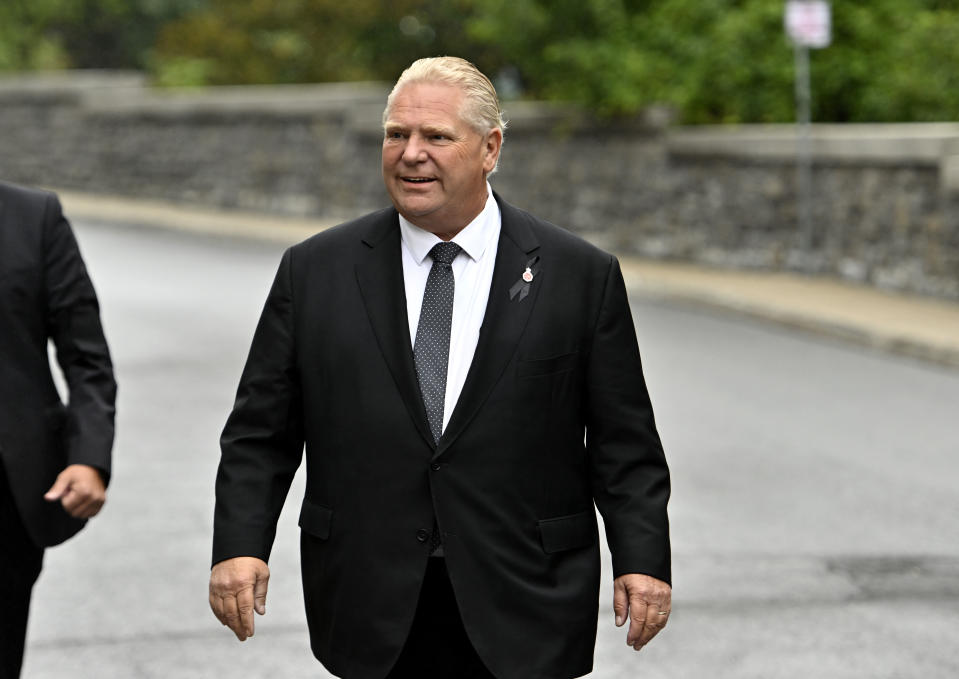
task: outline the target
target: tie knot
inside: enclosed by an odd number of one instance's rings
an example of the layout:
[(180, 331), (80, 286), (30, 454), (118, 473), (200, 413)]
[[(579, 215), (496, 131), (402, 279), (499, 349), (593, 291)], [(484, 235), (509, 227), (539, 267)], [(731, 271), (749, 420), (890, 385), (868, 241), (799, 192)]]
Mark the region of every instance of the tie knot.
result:
[(441, 242), (433, 246), (428, 254), (434, 262), (440, 262), (449, 266), (461, 250), (460, 246), (453, 242)]

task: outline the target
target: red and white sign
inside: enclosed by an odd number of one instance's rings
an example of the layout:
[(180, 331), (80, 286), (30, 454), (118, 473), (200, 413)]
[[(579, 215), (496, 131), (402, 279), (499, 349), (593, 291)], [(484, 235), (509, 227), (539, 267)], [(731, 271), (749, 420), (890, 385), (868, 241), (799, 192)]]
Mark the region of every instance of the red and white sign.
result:
[(825, 48), (831, 43), (831, 12), (829, 3), (825, 0), (788, 0), (786, 4), (785, 17), (785, 25), (787, 33), (794, 43), (801, 46), (816, 48)]

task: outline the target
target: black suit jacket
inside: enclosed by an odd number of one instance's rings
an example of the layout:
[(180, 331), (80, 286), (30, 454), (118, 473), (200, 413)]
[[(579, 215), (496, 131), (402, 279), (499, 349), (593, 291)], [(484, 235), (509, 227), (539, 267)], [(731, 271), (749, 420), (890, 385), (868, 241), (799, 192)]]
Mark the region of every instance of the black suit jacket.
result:
[[(59, 503), (47, 503), (42, 497), (66, 465), (80, 463), (98, 468), (107, 480), (111, 466), (116, 386), (108, 349), (101, 326), (97, 299), (70, 227), (54, 194), (0, 182), (0, 453), (22, 521), (34, 542), (41, 547), (58, 544), (76, 533), (85, 522), (69, 516)], [(47, 352), (48, 340), (52, 338), (69, 393), (69, 405), (63, 405), (54, 385)]]
[[(307, 489), (300, 516), (303, 583), (313, 651), (332, 673), (352, 679), (383, 678), (399, 654), (411, 623), (428, 556), (428, 534), (435, 517), (442, 533), (447, 566), (468, 635), (491, 672), (503, 679), (554, 679), (577, 676), (590, 671), (597, 624), (600, 563), (594, 500), (604, 517), (615, 573), (643, 573), (670, 580), (667, 516), (668, 473), (645, 384), (622, 276), (616, 259), (566, 232), (498, 200), (502, 215), (502, 229), (488, 305), (470, 372), (442, 440), (434, 446), (416, 378), (407, 320), (397, 213), (392, 207), (319, 234), (285, 252), (258, 326), (233, 410), (223, 434), (215, 516), (214, 562), (243, 554), (268, 559), (278, 516), (306, 443)], [(533, 259), (534, 278), (525, 299), (509, 293)]]

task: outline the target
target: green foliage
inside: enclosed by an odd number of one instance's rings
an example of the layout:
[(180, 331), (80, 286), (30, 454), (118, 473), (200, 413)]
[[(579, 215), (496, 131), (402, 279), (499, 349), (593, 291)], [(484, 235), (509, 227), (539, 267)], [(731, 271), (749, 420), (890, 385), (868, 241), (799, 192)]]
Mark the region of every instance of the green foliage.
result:
[(659, 71), (666, 77), (656, 92), (659, 100), (676, 106), (688, 123), (707, 123), (766, 122), (791, 119), (793, 115), (793, 53), (784, 34), (782, 6), (763, 0), (747, 0), (734, 12), (722, 2), (701, 3), (695, 26), (696, 34), (705, 36), (691, 45), (678, 34), (674, 23), (683, 19), (664, 5), (644, 28), (648, 40), (653, 41), (667, 34), (670, 43), (661, 42), (656, 49), (669, 56)]
[[(522, 96), (581, 102), (602, 115), (631, 115), (651, 104), (668, 104), (688, 123), (780, 122), (794, 119), (794, 54), (783, 27), (784, 0), (350, 0), (1, 0), (0, 5), (0, 70), (60, 67), (147, 67), (161, 86), (373, 80), (391, 81), (415, 58), (440, 54), (463, 55), (495, 78), (506, 96), (518, 88)], [(833, 46), (811, 52), (814, 120), (821, 121), (955, 120), (959, 113), (959, 0), (833, 0)]]
[(417, 58), (438, 53), (461, 52), (465, 47), (459, 25), (468, 3), (463, 1), (402, 0), (386, 3), (373, 0), (356, 0), (346, 3), (341, 0), (210, 0), (205, 8), (164, 27), (157, 46), (156, 70), (162, 82), (176, 83), (170, 68), (181, 68), (185, 60), (203, 60), (205, 83), (213, 84), (291, 83), (395, 78), (406, 64)]
[(4, 0), (0, 5), (0, 71), (61, 68), (70, 63), (58, 37), (49, 30), (51, 24), (69, 8), (69, 0)]
[(145, 68), (159, 27), (181, 15), (202, 5), (206, 0), (1, 0), (0, 5), (0, 70), (23, 70), (57, 68)]
[[(784, 34), (782, 1), (773, 0), (599, 0), (476, 0), (466, 26), (471, 36), (482, 43), (497, 44), (499, 62), (516, 64), (531, 95), (580, 101), (605, 114), (630, 114), (651, 103), (673, 105), (686, 123), (784, 122), (794, 120), (794, 49)], [(840, 122), (957, 119), (959, 110), (959, 0), (833, 0), (833, 46), (811, 52), (814, 120)]]
[[(873, 64), (859, 62), (859, 96), (855, 101), (847, 95), (845, 99), (853, 120), (897, 120), (918, 121), (959, 120), (959, 10), (948, 11), (934, 7), (950, 4), (954, 7), (958, 3), (926, 2), (932, 9), (917, 11), (906, 23), (895, 26), (901, 33), (897, 39), (882, 41), (874, 45)], [(837, 90), (844, 86), (836, 78), (831, 85)], [(837, 115), (827, 109), (823, 115)], [(851, 60), (855, 56), (844, 50)]]
[(518, 66), (523, 82), (531, 94), (548, 98), (587, 102), (600, 112), (612, 114), (635, 111), (648, 101), (644, 91), (635, 87), (635, 82), (646, 82), (651, 76), (656, 63), (634, 39), (636, 25), (643, 15), (621, 0), (556, 0), (550, 3), (531, 0), (488, 0), (471, 3), (473, 12), (465, 25), (468, 36), (477, 42), (496, 47), (495, 62)]

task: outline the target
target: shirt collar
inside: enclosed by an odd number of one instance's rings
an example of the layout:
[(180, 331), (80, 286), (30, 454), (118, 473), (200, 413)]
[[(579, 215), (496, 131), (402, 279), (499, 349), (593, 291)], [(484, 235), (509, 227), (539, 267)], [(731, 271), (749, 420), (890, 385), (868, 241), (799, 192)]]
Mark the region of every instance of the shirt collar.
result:
[[(467, 255), (476, 262), (480, 261), (487, 250), (491, 237), (496, 229), (499, 216), (498, 206), (493, 196), (491, 188), (487, 181), (487, 200), (484, 208), (478, 216), (451, 239), (460, 246)], [(422, 265), (429, 252), (436, 243), (443, 242), (439, 237), (409, 222), (403, 215), (399, 215), (399, 220), (402, 241), (418, 265)]]

